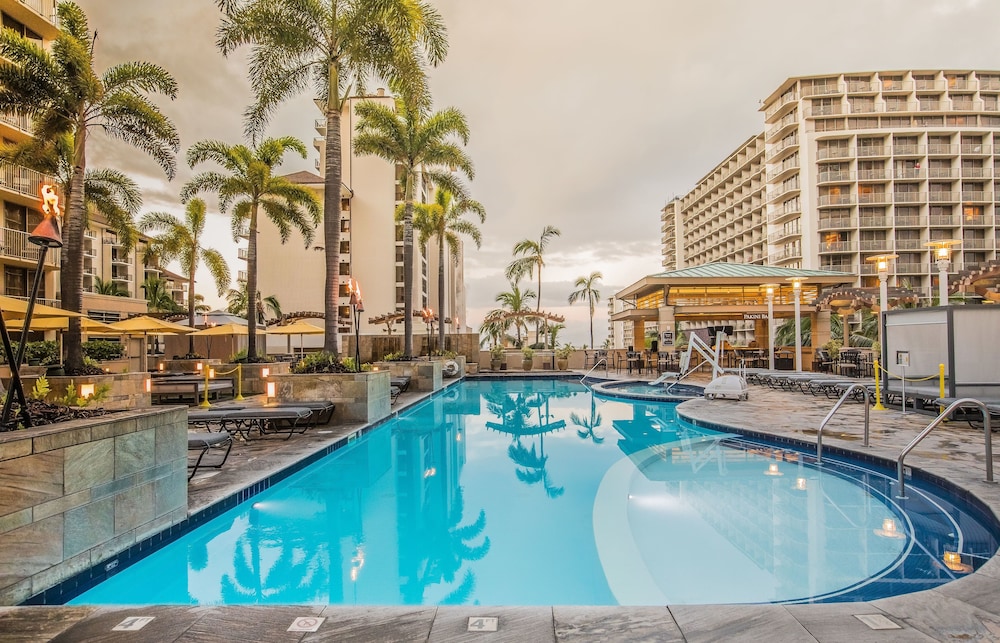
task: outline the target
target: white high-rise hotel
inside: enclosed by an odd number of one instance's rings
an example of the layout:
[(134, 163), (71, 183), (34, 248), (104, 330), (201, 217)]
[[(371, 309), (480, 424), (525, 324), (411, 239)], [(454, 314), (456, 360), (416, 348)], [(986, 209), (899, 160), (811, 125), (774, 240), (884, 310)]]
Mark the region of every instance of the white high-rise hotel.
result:
[(994, 154), (1000, 141), (1000, 71), (908, 70), (829, 75), (789, 78), (763, 101), (764, 131), (743, 143), (684, 196), (670, 202), (662, 211), (663, 265), (668, 270), (719, 261), (841, 271), (859, 275), (858, 286), (878, 285), (869, 256), (898, 253), (889, 283), (910, 287), (929, 297), (938, 275), (929, 241), (952, 239), (960, 241), (952, 258), (952, 273), (996, 258), (1000, 235), (995, 216), (1000, 202), (1000, 155)]

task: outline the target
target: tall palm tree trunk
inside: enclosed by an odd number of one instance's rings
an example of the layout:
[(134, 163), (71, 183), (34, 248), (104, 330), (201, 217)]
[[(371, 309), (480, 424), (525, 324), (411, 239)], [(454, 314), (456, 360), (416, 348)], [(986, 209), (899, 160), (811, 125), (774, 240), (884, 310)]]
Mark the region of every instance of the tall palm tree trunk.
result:
[(326, 113), (327, 129), (325, 145), (324, 230), (326, 280), (324, 298), (324, 351), (339, 356), (339, 292), (340, 270), (340, 210), (342, 171), (340, 162), (342, 154), (341, 127), (341, 108), (336, 98), (339, 91), (339, 76), (337, 66), (331, 65), (329, 74), (330, 82)]
[(445, 259), (444, 244), (444, 234), (440, 233), (438, 239), (439, 250), (438, 283), (438, 304), (439, 326), (439, 347), (443, 352), (445, 337), (444, 313), (445, 303), (445, 274), (444, 263)]
[[(65, 221), (64, 247), (61, 254), (61, 300), (63, 308), (75, 312), (83, 312), (82, 299), (84, 216), (85, 209), (84, 180), (86, 169), (86, 135), (76, 137), (74, 165), (70, 186), (69, 202), (66, 212)], [(68, 331), (64, 339), (64, 346), (66, 351), (65, 362), (68, 369), (81, 369), (83, 365), (82, 338), (80, 318), (69, 318)]]
[(589, 305), (590, 313), (590, 348), (594, 350), (594, 341), (593, 322), (595, 311), (593, 300), (591, 300)]
[[(188, 319), (190, 328), (195, 329), (195, 293), (194, 289), (195, 283), (195, 271), (196, 261), (192, 258), (190, 271), (188, 277)], [(189, 343), (188, 354), (194, 354), (194, 338), (189, 333), (188, 337)]]
[(255, 361), (257, 356), (256, 348), (257, 316), (258, 312), (257, 299), (257, 227), (258, 203), (253, 203), (250, 217), (247, 259), (247, 329), (248, 333), (247, 356), (248, 363)]
[(540, 340), (540, 330), (542, 322), (540, 314), (541, 288), (541, 267), (539, 264), (538, 271), (538, 287), (536, 305), (536, 313), (538, 316), (535, 320), (536, 331), (535, 342), (536, 346)]

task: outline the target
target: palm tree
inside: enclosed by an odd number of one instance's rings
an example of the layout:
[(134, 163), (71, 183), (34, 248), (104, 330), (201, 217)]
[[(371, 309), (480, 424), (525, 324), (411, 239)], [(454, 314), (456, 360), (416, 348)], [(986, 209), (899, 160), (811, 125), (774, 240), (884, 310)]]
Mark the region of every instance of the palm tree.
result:
[(94, 292), (101, 295), (125, 297), (129, 295), (128, 290), (119, 282), (111, 280), (106, 281), (99, 277), (95, 277), (94, 282)]
[(582, 276), (577, 278), (574, 285), (577, 289), (569, 295), (568, 302), (571, 305), (579, 301), (585, 301), (589, 304), (590, 327), (590, 345), (592, 349), (595, 345), (594, 340), (593, 323), (596, 305), (600, 300), (600, 292), (596, 287), (596, 282), (603, 279), (603, 274), (599, 271), (594, 271), (587, 277)]
[[(542, 267), (544, 266), (544, 252), (550, 238), (562, 235), (560, 230), (548, 224), (544, 229), (538, 241), (524, 239), (515, 244), (513, 250), (514, 260), (508, 265), (505, 273), (508, 280), (515, 281), (526, 275), (532, 277), (537, 268), (537, 286), (536, 313), (540, 313)], [(539, 336), (542, 320), (540, 314), (535, 323), (536, 332), (535, 343), (539, 343)]]
[(451, 139), (456, 136), (464, 144), (468, 142), (469, 132), (465, 117), (458, 109), (450, 108), (431, 114), (428, 101), (412, 96), (398, 96), (395, 100), (395, 109), (372, 101), (360, 102), (356, 109), (359, 118), (354, 145), (357, 154), (377, 156), (395, 164), (401, 170), (404, 194), (403, 231), (404, 335), (404, 357), (411, 357), (413, 340), (412, 299), (413, 264), (413, 218), (415, 194), (424, 175), (434, 183), (464, 200), (464, 188), (449, 174), (438, 169), (446, 166), (460, 170), (471, 180), (475, 175), (470, 158)]
[(184, 309), (173, 299), (171, 294), (166, 287), (166, 283), (163, 279), (156, 277), (148, 277), (144, 282), (142, 286), (149, 309), (154, 312), (179, 312)]
[[(450, 192), (440, 188), (436, 190), (434, 204), (416, 204), (412, 226), (419, 232), (418, 239), (420, 244), (425, 247), (432, 236), (436, 238), (438, 247), (438, 311), (443, 317), (445, 306), (444, 280), (445, 281), (444, 253), (445, 243), (448, 246), (453, 262), (458, 264), (460, 253), (460, 243), (458, 235), (463, 234), (472, 238), (477, 248), (481, 247), (481, 232), (474, 223), (461, 219), (464, 214), (471, 213), (478, 217), (480, 224), (485, 222), (485, 208), (477, 201), (461, 197), (457, 197)], [(444, 347), (444, 324), (439, 322), (439, 346)]]
[[(252, 149), (244, 145), (230, 146), (218, 141), (201, 141), (188, 149), (187, 160), (191, 167), (206, 161), (213, 161), (224, 168), (224, 172), (214, 171), (204, 172), (193, 177), (183, 188), (181, 197), (184, 202), (200, 191), (218, 192), (220, 211), (224, 214), (233, 205), (232, 226), (234, 241), (244, 234), (248, 234), (247, 273), (246, 286), (248, 301), (256, 301), (258, 261), (257, 249), (258, 217), (261, 211), (276, 226), (283, 244), (288, 240), (292, 226), (300, 232), (307, 248), (312, 244), (314, 230), (320, 220), (320, 203), (312, 191), (283, 177), (273, 175), (274, 168), (279, 165), (286, 151), (294, 150), (304, 158), (308, 157), (306, 147), (299, 139), (291, 137), (264, 140), (260, 145)], [(248, 327), (247, 360), (256, 361), (257, 315), (247, 315)]]
[[(248, 298), (246, 281), (238, 280), (236, 289), (231, 289), (226, 293), (227, 305), (227, 312), (243, 317), (248, 317)], [(257, 295), (256, 316), (259, 323), (263, 324), (266, 318), (266, 312), (270, 312), (272, 318), (279, 318), (283, 315), (279, 300), (273, 294), (263, 298), (258, 290)]]
[(494, 300), (502, 306), (490, 313), (486, 317), (494, 316), (500, 318), (512, 313), (515, 317), (507, 317), (507, 329), (512, 324), (516, 332), (516, 345), (521, 348), (522, 342), (521, 328), (527, 331), (526, 323), (522, 314), (530, 312), (528, 303), (537, 297), (535, 292), (529, 288), (521, 290), (517, 282), (510, 281), (511, 290), (499, 293)]
[[(140, 221), (139, 228), (144, 232), (158, 232), (152, 243), (164, 261), (178, 260), (188, 280), (188, 321), (191, 328), (195, 327), (196, 298), (194, 290), (195, 282), (195, 273), (200, 263), (204, 262), (215, 282), (220, 297), (225, 293), (230, 283), (230, 275), (229, 268), (220, 252), (210, 248), (204, 248), (201, 244), (201, 236), (204, 231), (206, 216), (206, 204), (200, 199), (194, 198), (188, 201), (183, 222), (171, 213), (159, 212), (146, 213)], [(189, 352), (194, 353), (194, 338), (189, 336)]]
[(373, 77), (404, 84), (412, 95), (423, 95), (426, 85), (425, 64), (438, 65), (447, 52), (446, 30), (436, 9), (418, 0), (215, 0), (225, 15), (217, 34), (217, 45), (225, 56), (246, 43), (253, 46), (249, 57), (250, 83), (255, 93), (255, 103), (245, 112), (247, 133), (257, 136), (282, 102), (312, 86), (326, 118), (324, 185), (324, 238), (326, 273), (324, 351), (339, 355), (338, 326), (339, 317), (340, 217), (342, 170), (341, 114), (350, 95), (364, 95), (366, 81)]
[[(0, 113), (22, 113), (32, 118), (34, 138), (45, 141), (69, 134), (72, 141), (72, 178), (66, 195), (64, 242), (61, 264), (62, 306), (71, 311), (82, 312), (83, 268), (83, 242), (85, 223), (86, 144), (90, 135), (97, 130), (146, 152), (173, 178), (175, 165), (174, 155), (180, 144), (174, 125), (147, 96), (157, 91), (172, 99), (176, 96), (177, 82), (164, 68), (147, 62), (129, 62), (109, 68), (100, 76), (94, 69), (95, 34), (91, 35), (86, 15), (75, 2), (60, 2), (57, 6), (59, 33), (48, 52), (10, 28), (0, 30), (0, 57), (10, 62), (0, 66)], [(65, 340), (66, 364), (69, 370), (83, 368), (83, 358), (79, 318), (70, 318)]]

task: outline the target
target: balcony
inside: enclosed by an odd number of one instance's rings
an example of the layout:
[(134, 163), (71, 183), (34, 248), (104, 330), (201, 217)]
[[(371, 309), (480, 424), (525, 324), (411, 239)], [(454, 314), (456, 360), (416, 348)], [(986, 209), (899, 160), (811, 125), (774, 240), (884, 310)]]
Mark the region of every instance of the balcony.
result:
[(980, 215), (981, 216), (963, 216), (960, 223), (965, 227), (991, 227), (993, 224), (993, 217)]
[(992, 150), (991, 146), (979, 144), (962, 144), (959, 149), (963, 155), (970, 156), (987, 156), (991, 154)]
[(928, 100), (922, 99), (918, 101), (918, 111), (924, 112), (929, 111), (942, 111), (944, 108), (944, 102), (940, 100)]
[(765, 134), (765, 141), (769, 141), (777, 136), (790, 127), (797, 124), (796, 114), (790, 113), (782, 118), (777, 124), (767, 130)]
[(838, 103), (839, 104), (827, 105), (820, 105), (811, 107), (807, 112), (806, 116), (824, 116), (841, 115), (845, 113), (842, 105)]
[(851, 150), (847, 147), (833, 146), (835, 147), (826, 147), (817, 150), (817, 161), (832, 159), (837, 159), (841, 158), (846, 159), (851, 157)]
[(958, 178), (958, 169), (947, 167), (932, 167), (928, 169), (928, 177), (932, 179), (953, 179)]
[(327, 123), (325, 118), (317, 118), (314, 122), (314, 129), (322, 136), (326, 136), (327, 127)]
[(826, 96), (838, 94), (843, 92), (839, 82), (833, 81), (835, 82), (823, 85), (813, 85), (808, 87), (804, 87), (802, 91), (802, 97)]
[(935, 156), (956, 156), (959, 151), (959, 146), (951, 144), (929, 144), (927, 147), (928, 151), (928, 155)]
[(849, 205), (855, 204), (853, 195), (847, 194), (840, 194), (838, 195), (822, 195), (818, 197), (818, 207), (827, 207)]
[(797, 207), (785, 207), (783, 208), (777, 208), (768, 214), (767, 221), (770, 224), (775, 224), (789, 217), (794, 216), (801, 215), (801, 208)]
[(928, 194), (928, 201), (932, 203), (954, 203), (958, 201), (958, 192), (948, 191), (933, 191)]
[(896, 274), (921, 275), (928, 274), (929, 267), (922, 263), (895, 263), (895, 270)]
[(926, 202), (926, 193), (920, 192), (895, 192), (893, 195), (893, 202), (903, 204), (914, 204)]
[(859, 146), (857, 149), (857, 156), (869, 158), (874, 157), (885, 157), (889, 156), (886, 146), (878, 145), (874, 145), (870, 146)]
[(887, 217), (883, 216), (878, 217), (859, 217), (859, 227), (866, 228), (886, 228), (891, 225)]
[(961, 170), (961, 178), (992, 178), (992, 168), (984, 167), (963, 167)]
[(857, 170), (857, 181), (883, 181), (887, 180), (887, 172), (883, 169), (869, 169), (865, 170)]
[(46, 183), (50, 183), (54, 180), (36, 171), (6, 162), (0, 162), (0, 188), (5, 189), (30, 198), (33, 201), (37, 201), (41, 185)]
[(248, 272), (244, 270), (240, 270), (237, 277), (238, 281), (246, 282), (248, 279)]
[(961, 191), (961, 199), (963, 203), (983, 203), (990, 202), (994, 199), (992, 193), (983, 191)]
[(945, 88), (935, 79), (914, 79), (914, 87), (916, 91), (940, 91)]
[(854, 172), (847, 170), (837, 170), (833, 171), (820, 171), (817, 178), (818, 183), (850, 182), (854, 180)]
[(789, 229), (783, 229), (770, 234), (767, 239), (769, 244), (776, 244), (787, 238), (801, 235), (801, 228), (797, 226)]
[(822, 270), (835, 272), (839, 272), (847, 274), (858, 274), (858, 265), (847, 263), (841, 263), (821, 263), (820, 268)]
[(888, 252), (892, 250), (892, 241), (888, 239), (881, 239), (877, 240), (859, 240), (859, 250), (863, 252)]
[(954, 215), (938, 215), (932, 214), (929, 218), (929, 222), (930, 226), (943, 227), (954, 227), (958, 225), (958, 218)]
[(780, 112), (783, 108), (792, 103), (798, 101), (799, 97), (798, 92), (788, 92), (782, 96), (765, 111), (765, 120), (769, 120), (773, 116)]
[(132, 282), (132, 277), (131, 273), (127, 270), (122, 269), (118, 269), (113, 266), (112, 269), (112, 273), (111, 277), (112, 281), (117, 282), (129, 284)]
[(13, 128), (26, 133), (31, 133), (31, 120), (25, 115), (9, 112), (0, 113), (0, 121)]
[(827, 242), (819, 244), (819, 254), (842, 253), (848, 253), (857, 251), (857, 244), (852, 241), (841, 241), (837, 242)]
[(961, 246), (962, 250), (993, 250), (993, 239), (963, 239)]
[(897, 156), (921, 156), (925, 154), (925, 146), (914, 144), (901, 144), (897, 145), (892, 145), (892, 153)]
[(895, 239), (895, 250), (925, 250), (924, 242), (920, 239)]
[(908, 92), (912, 89), (913, 85), (912, 81), (907, 81), (892, 79), (883, 79), (880, 81), (881, 87), (881, 91), (884, 93), (891, 93)]
[(927, 218), (923, 216), (895, 216), (894, 223), (895, 227), (899, 228), (916, 227), (925, 227), (927, 224)]
[(248, 248), (239, 247), (237, 253), (238, 259), (246, 261), (248, 258), (249, 253)]
[(780, 142), (770, 149), (765, 156), (765, 162), (768, 162), (783, 155), (785, 153), (797, 147), (799, 142), (797, 136), (793, 136), (792, 138)]
[(847, 90), (848, 93), (877, 93), (879, 86), (878, 82), (870, 81), (851, 80), (846, 82)]
[(784, 249), (778, 252), (770, 254), (768, 257), (768, 263), (773, 264), (801, 259), (802, 255), (801, 249), (793, 248), (789, 249)]
[(888, 194), (884, 192), (872, 192), (870, 193), (864, 193), (858, 194), (857, 201), (859, 205), (884, 204), (890, 203)]
[[(37, 264), (40, 247), (28, 241), (28, 232), (3, 227), (0, 231), (0, 259), (20, 261), (33, 266)], [(51, 268), (59, 266), (59, 251), (47, 253), (44, 265)]]

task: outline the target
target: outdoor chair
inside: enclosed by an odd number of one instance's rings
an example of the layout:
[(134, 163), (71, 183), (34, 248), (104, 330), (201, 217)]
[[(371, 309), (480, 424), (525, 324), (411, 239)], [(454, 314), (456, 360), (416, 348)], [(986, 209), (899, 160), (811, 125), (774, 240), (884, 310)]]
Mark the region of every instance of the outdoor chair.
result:
[[(227, 460), (233, 445), (232, 435), (225, 433), (198, 433), (188, 432), (188, 452), (197, 452), (194, 462), (187, 465), (190, 470), (188, 480), (192, 479), (198, 469), (203, 467), (216, 468), (221, 468)], [(213, 464), (204, 464), (204, 457), (214, 448), (220, 448), (226, 447), (225, 451), (220, 460)]]
[(391, 386), (399, 388), (401, 393), (407, 391), (411, 379), (410, 376), (402, 375), (404, 376), (391, 376), (390, 381)]

